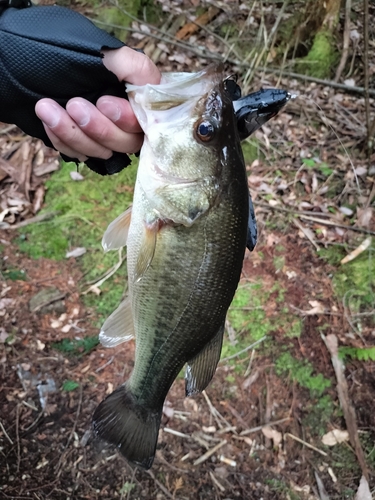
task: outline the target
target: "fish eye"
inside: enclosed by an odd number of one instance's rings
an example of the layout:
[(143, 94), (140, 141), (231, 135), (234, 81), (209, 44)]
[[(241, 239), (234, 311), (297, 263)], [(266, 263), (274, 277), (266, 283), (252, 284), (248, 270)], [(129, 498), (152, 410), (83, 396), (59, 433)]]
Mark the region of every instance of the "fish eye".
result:
[(208, 142), (209, 141), (213, 138), (215, 133), (215, 129), (212, 123), (208, 121), (203, 121), (198, 124), (196, 131), (198, 138), (204, 142)]

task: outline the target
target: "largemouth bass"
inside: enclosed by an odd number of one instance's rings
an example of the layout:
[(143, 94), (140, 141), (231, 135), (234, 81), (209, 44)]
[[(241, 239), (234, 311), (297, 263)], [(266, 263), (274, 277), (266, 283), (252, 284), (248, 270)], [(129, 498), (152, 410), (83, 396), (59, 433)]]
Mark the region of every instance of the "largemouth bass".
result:
[(129, 100), (145, 134), (144, 144), (141, 151), (132, 207), (110, 224), (103, 238), (103, 246), (107, 250), (127, 245), (129, 296), (108, 319), (103, 326), (100, 337), (103, 346), (115, 346), (135, 335), (136, 348), (134, 369), (129, 379), (105, 399), (96, 409), (93, 419), (94, 432), (99, 437), (115, 445), (130, 462), (147, 469), (151, 467), (155, 453), (164, 400), (175, 378), (186, 363), (185, 389), (188, 396), (204, 390), (211, 380), (220, 358), (226, 314), (239, 282), (245, 250), (248, 242), (249, 198), (246, 173), (231, 96), (220, 68), (210, 67), (196, 74), (176, 73), (164, 74), (160, 85), (127, 86)]

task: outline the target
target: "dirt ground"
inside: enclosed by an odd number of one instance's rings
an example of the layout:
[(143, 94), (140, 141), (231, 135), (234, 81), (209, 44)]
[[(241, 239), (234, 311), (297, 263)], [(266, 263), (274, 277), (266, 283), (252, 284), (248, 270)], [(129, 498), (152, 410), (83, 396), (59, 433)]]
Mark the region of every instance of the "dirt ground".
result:
[[(321, 86), (264, 74), (253, 83), (254, 87), (281, 85), (300, 97), (256, 135), (256, 143), (246, 143), (244, 150), (260, 232), (256, 251), (246, 254), (238, 296), (228, 317), (224, 358), (206, 392), (194, 398), (184, 398), (184, 380), (180, 376), (171, 388), (165, 405), (155, 461), (151, 471), (134, 470), (115, 450), (95, 440), (91, 433), (91, 416), (99, 402), (129, 376), (133, 367), (134, 345), (132, 341), (113, 350), (97, 345), (99, 307), (104, 294), (88, 301), (82, 291), (86, 273), (78, 258), (32, 258), (22, 249), (23, 239), (35, 237), (22, 234), (22, 224), (40, 224), (39, 209), (50, 210), (51, 201), (45, 202), (46, 181), (58, 171), (56, 155), (9, 125), (0, 124), (0, 253), (0, 499), (105, 499), (187, 500), (200, 499), (326, 500), (354, 498), (363, 475), (373, 490), (375, 470), (375, 316), (375, 273), (373, 261), (375, 155), (368, 159), (364, 156), (365, 104), (363, 97)], [(359, 268), (354, 260), (351, 274), (343, 272), (339, 261), (370, 237)], [(190, 69), (191, 61), (182, 49), (164, 57), (164, 70)], [(340, 379), (337, 359), (324, 342), (336, 338), (344, 358), (344, 377)], [(371, 498), (365, 491), (356, 500)], [(201, 61), (191, 55), (197, 68)], [(371, 117), (375, 105), (371, 99)]]

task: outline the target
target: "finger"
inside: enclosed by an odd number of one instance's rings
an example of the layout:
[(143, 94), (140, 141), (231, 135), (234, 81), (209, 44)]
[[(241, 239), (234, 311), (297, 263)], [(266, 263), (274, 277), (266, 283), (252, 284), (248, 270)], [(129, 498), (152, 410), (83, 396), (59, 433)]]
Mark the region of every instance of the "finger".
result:
[(144, 54), (136, 51), (128, 47), (123, 47), (119, 49), (113, 50), (103, 51), (104, 56), (103, 63), (107, 68), (117, 76), (120, 81), (125, 81), (137, 85), (144, 85), (148, 83), (153, 84), (160, 84), (161, 73), (151, 59)]
[(100, 112), (92, 103), (81, 98), (74, 98), (67, 103), (66, 109), (71, 118), (77, 123), (85, 134), (97, 143), (110, 150), (114, 150), (118, 152), (127, 153), (134, 153), (139, 151), (143, 141), (143, 137), (140, 133), (134, 134), (130, 134), (122, 130), (109, 119)]
[(73, 119), (69, 115), (65, 110), (54, 101), (50, 99), (43, 99), (37, 102), (35, 109), (36, 114), (42, 121), (47, 131), (48, 128), (53, 134), (54, 138), (52, 142), (55, 148), (60, 151), (67, 146), (72, 150), (78, 152), (83, 155), (106, 159), (112, 155), (112, 151), (89, 137), (84, 133)]
[(128, 101), (122, 98), (111, 96), (103, 96), (97, 100), (96, 106), (102, 114), (109, 118), (118, 127), (125, 132), (132, 133), (141, 133), (142, 130)]
[(77, 159), (81, 162), (85, 162), (87, 158), (87, 156), (83, 155), (78, 151), (73, 150), (72, 148), (62, 142), (47, 126), (43, 124), (46, 132), (49, 138), (56, 149), (61, 153), (73, 159)]

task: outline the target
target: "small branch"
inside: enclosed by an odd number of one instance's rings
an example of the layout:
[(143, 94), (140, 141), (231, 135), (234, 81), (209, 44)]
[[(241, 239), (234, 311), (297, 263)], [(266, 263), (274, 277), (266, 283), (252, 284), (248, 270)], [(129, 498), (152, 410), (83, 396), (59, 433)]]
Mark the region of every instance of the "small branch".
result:
[[(306, 215), (306, 214), (310, 212), (303, 212), (291, 210), (280, 206), (272, 206), (268, 204), (264, 203), (256, 203), (256, 207), (257, 206), (271, 210), (279, 211), (287, 213), (303, 219), (312, 221), (320, 224), (325, 225), (342, 228), (343, 229), (358, 232), (375, 236), (375, 232), (361, 227), (351, 226), (340, 224), (334, 221), (330, 220), (326, 220)], [(324, 216), (329, 217), (329, 215), (321, 213), (319, 216)]]
[(5, 437), (7, 438), (11, 445), (13, 445), (13, 441), (12, 440), (7, 433), (3, 425), (0, 420), (0, 427)]
[(12, 230), (27, 226), (31, 224), (36, 223), (43, 222), (51, 219), (60, 213), (57, 211), (53, 211), (55, 212), (49, 212), (32, 217), (26, 220), (20, 222), (16, 224), (12, 225), (4, 222), (0, 223), (0, 228), (3, 229), (12, 229)]
[(342, 408), (351, 444), (355, 450), (356, 455), (364, 477), (368, 480), (369, 476), (368, 468), (365, 460), (365, 456), (359, 439), (358, 430), (356, 419), (356, 414), (350, 400), (348, 386), (344, 371), (344, 365), (342, 361), (338, 356), (338, 338), (334, 335), (331, 334), (326, 337), (322, 334), (322, 338), (330, 354), (337, 381), (337, 390), (341, 407)]
[(248, 351), (265, 340), (266, 338), (266, 336), (263, 337), (252, 344), (232, 355), (228, 357), (224, 358), (220, 360), (220, 363), (233, 359), (244, 353)]
[(338, 67), (336, 73), (334, 81), (338, 82), (345, 67), (347, 60), (349, 51), (350, 37), (350, 33), (351, 11), (351, 0), (346, 0), (345, 11), (345, 23), (343, 39), (343, 48), (340, 62)]
[(326, 457), (328, 454), (305, 441), (304, 441), (296, 436), (293, 435), (289, 433), (286, 433), (285, 436), (289, 437), (298, 442), (315, 451)]
[(369, 4), (368, 0), (363, 0), (364, 12), (364, 25), (363, 29), (364, 43), (364, 77), (365, 99), (366, 124), (367, 132), (367, 139), (368, 159), (371, 156), (374, 144), (372, 135), (371, 134), (371, 129), (373, 128), (370, 121), (370, 105), (369, 98), (370, 94), (369, 85), (369, 56), (368, 58), (369, 48)]

